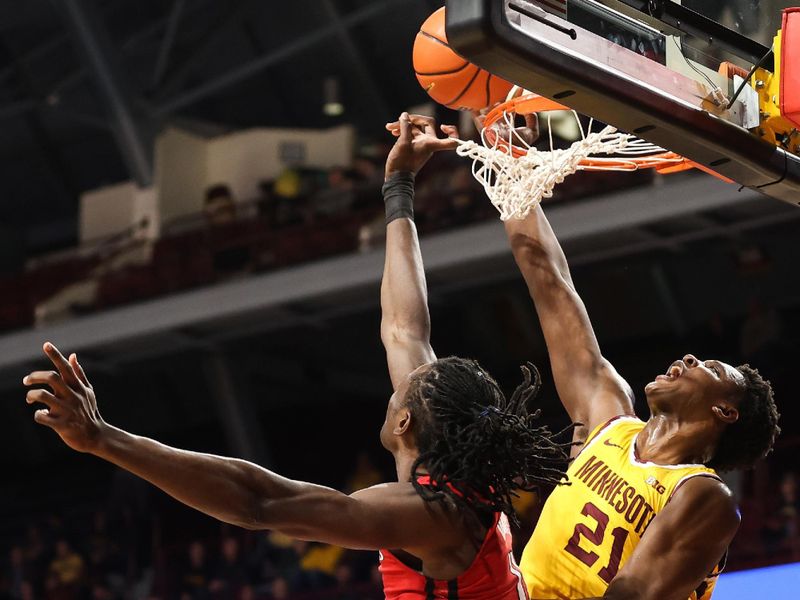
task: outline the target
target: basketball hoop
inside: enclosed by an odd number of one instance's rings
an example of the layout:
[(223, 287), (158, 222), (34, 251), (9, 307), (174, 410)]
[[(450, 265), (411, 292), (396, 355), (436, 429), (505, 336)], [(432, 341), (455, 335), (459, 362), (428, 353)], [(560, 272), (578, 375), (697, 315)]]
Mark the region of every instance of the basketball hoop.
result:
[(584, 131), (576, 112), (571, 111), (578, 123), (582, 137), (566, 149), (554, 149), (550, 117), (548, 113), (549, 151), (538, 150), (523, 139), (515, 130), (515, 116), (542, 112), (572, 110), (555, 101), (530, 93), (514, 88), (508, 99), (491, 110), (486, 117), (481, 134), (481, 143), (461, 141), (456, 153), (473, 160), (473, 175), (484, 188), (493, 205), (497, 208), (503, 221), (513, 218), (523, 219), (544, 198), (552, 197), (554, 187), (576, 171), (617, 171), (628, 172), (651, 167), (661, 173), (674, 172), (694, 168), (696, 164), (676, 154), (629, 134), (618, 132), (613, 126), (606, 126), (599, 132), (591, 133), (593, 121), (589, 121), (588, 129)]

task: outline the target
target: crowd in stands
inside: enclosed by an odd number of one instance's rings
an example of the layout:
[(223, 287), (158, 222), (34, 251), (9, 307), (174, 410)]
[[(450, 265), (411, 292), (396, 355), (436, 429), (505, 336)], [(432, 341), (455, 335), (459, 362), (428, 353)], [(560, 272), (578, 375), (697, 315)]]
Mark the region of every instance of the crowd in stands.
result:
[(276, 533), (252, 533), (222, 527), (218, 536), (194, 539), (181, 544), (148, 547), (155, 541), (156, 530), (152, 528), (150, 539), (138, 539), (123, 520), (109, 520), (105, 512), (96, 512), (91, 519), (72, 519), (68, 525), (52, 517), (44, 524), (29, 527), (24, 538), (7, 545), (0, 577), (0, 599), (105, 600), (129, 598), (192, 600), (283, 600), (287, 599), (378, 600), (383, 597), (376, 565), (376, 553), (348, 552), (336, 547), (292, 540)]
[[(294, 540), (276, 532), (251, 532), (219, 524), (172, 502), (163, 507), (140, 489), (148, 484), (124, 475), (110, 486), (112, 490), (106, 507), (89, 506), (66, 514), (29, 520), (26, 528), (0, 537), (0, 600), (104, 600), (137, 598), (156, 600), (376, 600), (383, 599), (376, 552), (354, 552), (328, 545)], [(363, 453), (341, 489), (351, 492), (385, 480)], [(130, 501), (136, 496), (146, 501)]]
[[(0, 332), (56, 322), (75, 316), (215, 283), (236, 277), (282, 268), (343, 253), (365, 252), (383, 245), (384, 225), (380, 189), (383, 182), (383, 165), (389, 146), (377, 144), (369, 156), (356, 157), (350, 165), (324, 170), (299, 167), (286, 168), (277, 178), (262, 182), (260, 198), (237, 199), (224, 182), (207, 188), (202, 212), (163, 223), (158, 240), (148, 240), (139, 234), (147, 228), (145, 223), (89, 246), (32, 261), (26, 272), (0, 276)], [(453, 154), (438, 155), (417, 179), (416, 222), (422, 234), (489, 219), (498, 215), (471, 174), (471, 164)], [(621, 176), (597, 172), (567, 179), (556, 191), (558, 199), (573, 199), (650, 181), (653, 173), (642, 172)]]
[[(0, 600), (110, 600), (139, 598), (153, 600), (378, 600), (383, 598), (376, 552), (355, 552), (328, 545), (294, 540), (274, 532), (251, 532), (215, 523), (181, 507), (177, 516), (159, 514), (159, 507), (149, 506), (146, 511), (118, 504), (102, 509), (87, 509), (82, 513), (32, 519), (24, 531), (0, 538), (3, 554), (0, 563)], [(796, 471), (785, 471), (775, 482), (766, 484), (766, 489), (749, 493), (741, 500), (746, 519), (732, 549), (728, 565), (734, 569), (800, 560), (800, 479)], [(515, 550), (519, 553), (528, 539), (540, 507), (535, 494), (521, 497), (517, 507), (524, 529), (515, 532)], [(373, 484), (385, 478), (362, 457), (355, 474), (342, 488), (346, 490)], [(168, 519), (173, 522), (169, 533), (163, 523)], [(204, 527), (197, 527), (197, 519), (204, 519)], [(756, 498), (769, 498), (760, 504)]]

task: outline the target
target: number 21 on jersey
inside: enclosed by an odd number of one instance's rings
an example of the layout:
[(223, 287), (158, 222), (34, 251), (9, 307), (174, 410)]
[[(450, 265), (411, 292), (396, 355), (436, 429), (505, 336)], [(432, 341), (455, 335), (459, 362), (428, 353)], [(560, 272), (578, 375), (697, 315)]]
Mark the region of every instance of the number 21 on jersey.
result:
[[(581, 512), (582, 515), (588, 517), (594, 521), (594, 528), (584, 523), (578, 523), (564, 549), (583, 563), (589, 567), (593, 567), (600, 557), (596, 551), (603, 543), (609, 522), (609, 516), (592, 503), (590, 502), (585, 504)], [(629, 534), (628, 529), (617, 527), (610, 532), (613, 540), (608, 564), (600, 568), (598, 572), (599, 577), (609, 585), (618, 572), (625, 543)]]

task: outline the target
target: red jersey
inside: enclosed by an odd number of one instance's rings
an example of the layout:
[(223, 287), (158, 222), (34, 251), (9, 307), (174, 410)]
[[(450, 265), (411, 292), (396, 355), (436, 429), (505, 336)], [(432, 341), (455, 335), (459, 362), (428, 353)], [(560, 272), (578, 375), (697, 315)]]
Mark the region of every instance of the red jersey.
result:
[(512, 538), (507, 516), (502, 513), (496, 513), (493, 526), (489, 528), (479, 551), (469, 568), (457, 578), (449, 580), (434, 580), (403, 563), (389, 550), (380, 551), (380, 567), (386, 600), (528, 600), (527, 590), (512, 552)]

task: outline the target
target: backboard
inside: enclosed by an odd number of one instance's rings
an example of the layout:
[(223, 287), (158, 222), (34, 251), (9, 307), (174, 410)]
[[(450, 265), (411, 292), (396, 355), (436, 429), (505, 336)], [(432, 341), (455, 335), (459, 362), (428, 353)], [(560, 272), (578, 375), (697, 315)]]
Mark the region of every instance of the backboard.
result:
[(800, 204), (800, 156), (767, 142), (749, 131), (758, 125), (758, 103), (751, 86), (728, 107), (737, 84), (717, 71), (724, 60), (748, 70), (758, 61), (772, 69), (771, 41), (780, 27), (781, 11), (799, 0), (683, 0), (683, 4), (666, 0), (447, 0), (447, 33), (450, 44), (467, 59), (529, 90), (558, 101), (575, 110), (643, 138), (704, 165), (742, 185), (796, 205)]

